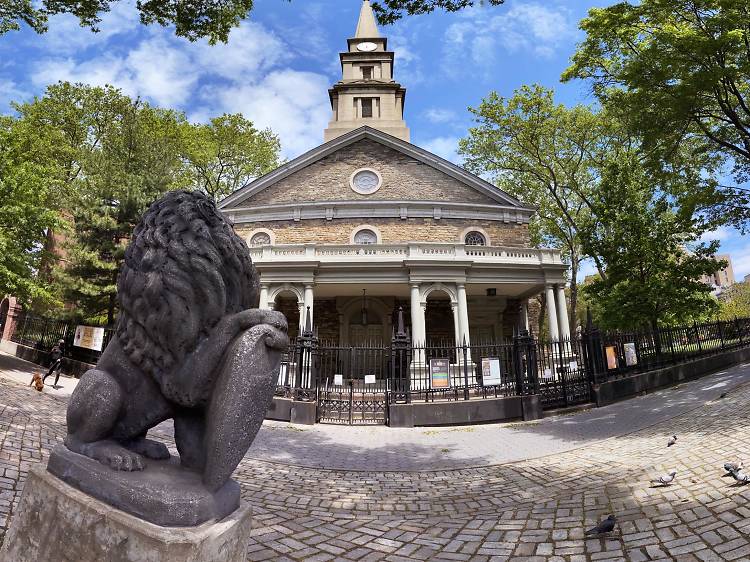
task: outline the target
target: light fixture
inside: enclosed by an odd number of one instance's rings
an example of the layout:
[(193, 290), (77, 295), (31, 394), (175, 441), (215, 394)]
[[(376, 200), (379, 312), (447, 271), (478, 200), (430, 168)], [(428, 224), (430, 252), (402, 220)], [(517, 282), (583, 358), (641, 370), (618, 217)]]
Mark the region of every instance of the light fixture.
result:
[(363, 289), (363, 299), (361, 313), (361, 324), (366, 327), (368, 320), (368, 314), (366, 296), (366, 289)]

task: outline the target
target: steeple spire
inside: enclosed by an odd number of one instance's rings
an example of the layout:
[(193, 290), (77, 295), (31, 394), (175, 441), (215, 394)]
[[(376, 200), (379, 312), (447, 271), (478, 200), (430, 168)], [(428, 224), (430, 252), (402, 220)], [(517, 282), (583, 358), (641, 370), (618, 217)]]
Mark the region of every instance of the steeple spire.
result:
[(366, 126), (382, 131), (408, 142), (410, 134), (404, 118), (405, 89), (393, 79), (394, 59), (394, 52), (387, 49), (387, 38), (380, 35), (369, 0), (363, 0), (356, 30), (355, 36), (347, 40), (347, 50), (340, 54), (342, 77), (329, 91), (332, 113), (328, 128), (324, 132), (324, 138), (326, 142), (355, 129)]
[(364, 0), (362, 6), (354, 38), (368, 38), (368, 39), (380, 37), (375, 18), (369, 0)]

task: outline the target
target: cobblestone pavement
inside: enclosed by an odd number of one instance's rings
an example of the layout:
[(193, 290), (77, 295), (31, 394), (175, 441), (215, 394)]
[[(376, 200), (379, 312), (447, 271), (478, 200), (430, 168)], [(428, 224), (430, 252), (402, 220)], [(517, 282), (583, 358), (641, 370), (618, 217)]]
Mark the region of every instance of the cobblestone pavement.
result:
[[(747, 377), (747, 366), (682, 386), (677, 392), (693, 393), (680, 408), (672, 408), (672, 419), (653, 417), (647, 420), (660, 425), (634, 430), (624, 422), (644, 417), (650, 408), (637, 407), (637, 400), (556, 420), (561, 424), (570, 419), (589, 419), (579, 431), (585, 446), (533, 459), (504, 464), (416, 471), (332, 470), (246, 457), (236, 472), (245, 498), (254, 508), (254, 525), (247, 560), (390, 560), (537, 560), (542, 561), (635, 560), (750, 560), (750, 486), (740, 486), (722, 476), (721, 463), (738, 458), (750, 459), (750, 385), (736, 385)], [(65, 400), (37, 393), (13, 381), (0, 378), (0, 535), (7, 526), (9, 514), (18, 500), (28, 467), (45, 460), (50, 448), (63, 437)], [(582, 531), (610, 513), (617, 513), (619, 526), (608, 538), (584, 538)], [(664, 488), (650, 488), (649, 479), (672, 468), (679, 471), (674, 485)], [(600, 420), (610, 420), (613, 412), (622, 417), (618, 436), (605, 438)], [(394, 454), (425, 460), (403, 442)], [(666, 440), (674, 431), (679, 437), (677, 446), (666, 448)], [(471, 434), (443, 429), (451, 440)], [(641, 411), (638, 417), (625, 417), (628, 407)], [(412, 433), (427, 441), (431, 437), (418, 428)], [(290, 430), (282, 434), (305, 436), (304, 432)], [(363, 444), (350, 454), (365, 454)]]

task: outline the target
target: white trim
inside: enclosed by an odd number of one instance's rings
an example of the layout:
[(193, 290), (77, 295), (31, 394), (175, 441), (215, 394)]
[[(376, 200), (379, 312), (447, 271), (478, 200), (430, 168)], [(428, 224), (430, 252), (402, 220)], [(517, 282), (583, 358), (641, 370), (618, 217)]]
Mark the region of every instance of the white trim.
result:
[(275, 234), (270, 229), (264, 228), (256, 228), (246, 235), (246, 242), (249, 247), (262, 247), (266, 245), (252, 245), (252, 239), (255, 235), (260, 234), (267, 234), (270, 239), (270, 245), (275, 245)]
[(297, 298), (298, 306), (304, 303), (304, 296), (302, 290), (296, 285), (285, 283), (286, 284), (277, 285), (269, 290), (268, 298), (268, 302), (272, 302), (275, 303), (279, 295), (284, 292), (290, 292), (294, 294)]
[(324, 219), (328, 220), (372, 217), (401, 219), (408, 218), (434, 218), (436, 208), (440, 210), (440, 218), (445, 219), (459, 219), (475, 221), (486, 220), (511, 224), (528, 224), (533, 212), (528, 209), (496, 205), (452, 202), (441, 202), (436, 206), (435, 202), (424, 201), (378, 200), (369, 199), (358, 201), (324, 201), (297, 203), (289, 203), (227, 209), (222, 212), (228, 216), (235, 226), (251, 223), (259, 223), (275, 221)]
[(433, 283), (423, 287), (422, 289), (420, 298), (423, 303), (426, 303), (428, 297), (432, 292), (439, 291), (446, 293), (449, 297), (451, 302), (451, 306), (455, 306), (458, 302), (458, 298), (456, 289), (443, 283)]
[(367, 126), (363, 126), (321, 145), (290, 161), (271, 172), (255, 180), (245, 187), (233, 193), (219, 203), (218, 208), (230, 212), (233, 206), (240, 206), (246, 200), (265, 188), (347, 146), (364, 139), (369, 139), (407, 155), (444, 173), (471, 187), (503, 205), (534, 212), (518, 200), (490, 183), (458, 166), (415, 145), (383, 132)]
[[(359, 225), (353, 229), (350, 235), (350, 244), (360, 246), (355, 242), (355, 238), (358, 233), (363, 230), (369, 230), (373, 232), (376, 236), (376, 244), (382, 244), (382, 236), (380, 230), (376, 227), (372, 225), (366, 224), (362, 224), (364, 225)], [(365, 244), (361, 246), (366, 246)]]
[(465, 241), (466, 236), (471, 232), (478, 232), (484, 237), (485, 241), (485, 246), (492, 246), (490, 235), (482, 228), (477, 226), (468, 226), (460, 235), (458, 242), (460, 244), (466, 244)]
[[(383, 182), (381, 174), (377, 170), (368, 167), (364, 167), (356, 170), (350, 175), (349, 182), (350, 187), (355, 193), (366, 196), (371, 195), (378, 191), (382, 186)], [(371, 172), (377, 176), (378, 180), (377, 186), (371, 191), (366, 192), (361, 190), (355, 185), (354, 180), (356, 175), (363, 172)]]

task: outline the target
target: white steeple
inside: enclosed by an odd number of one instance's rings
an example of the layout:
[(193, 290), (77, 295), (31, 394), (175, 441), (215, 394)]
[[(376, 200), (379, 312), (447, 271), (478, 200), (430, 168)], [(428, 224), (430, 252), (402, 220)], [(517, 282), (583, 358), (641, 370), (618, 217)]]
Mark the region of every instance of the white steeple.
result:
[(374, 15), (369, 0), (364, 0), (362, 5), (358, 22), (355, 34), (355, 38), (376, 38), (380, 37)]
[(409, 142), (409, 131), (403, 118), (405, 95), (405, 89), (393, 79), (394, 53), (387, 50), (387, 38), (381, 37), (376, 22), (369, 0), (363, 0), (354, 38), (348, 39), (348, 51), (340, 53), (343, 78), (328, 91), (333, 113), (328, 127), (324, 132), (324, 138), (326, 142), (364, 125), (380, 130)]

